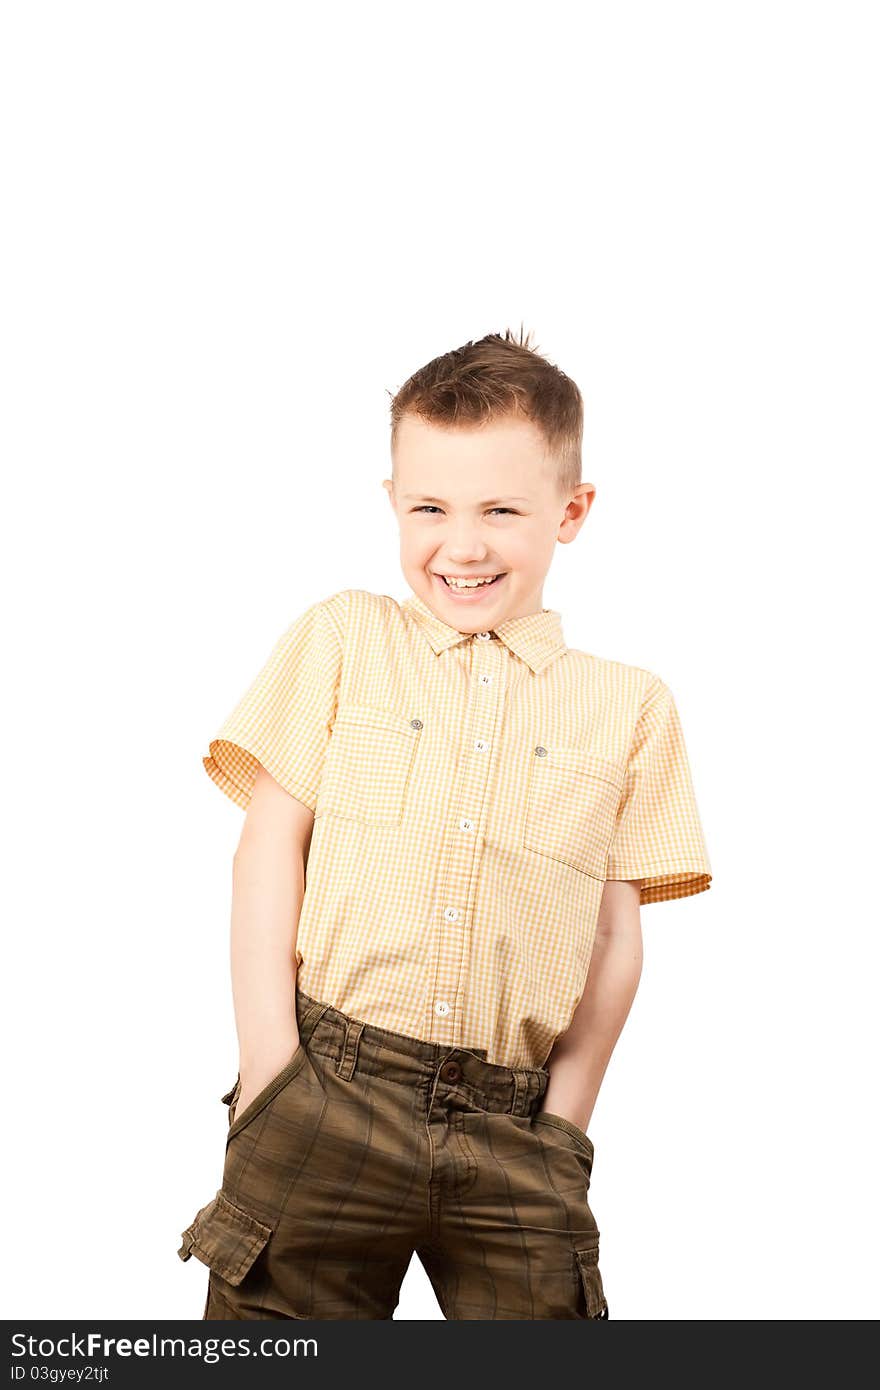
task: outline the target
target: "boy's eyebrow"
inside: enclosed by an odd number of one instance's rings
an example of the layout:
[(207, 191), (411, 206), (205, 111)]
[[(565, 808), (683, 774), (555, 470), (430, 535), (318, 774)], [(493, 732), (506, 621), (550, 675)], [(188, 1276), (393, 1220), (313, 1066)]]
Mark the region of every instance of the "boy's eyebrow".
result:
[[(403, 494), (403, 500), (413, 500), (434, 503), (443, 506), (449, 505), (441, 499), (433, 497), (408, 494)], [(525, 497), (514, 497), (490, 499), (478, 504), (481, 506), (490, 506), (509, 501), (516, 501), (528, 503), (529, 499)]]

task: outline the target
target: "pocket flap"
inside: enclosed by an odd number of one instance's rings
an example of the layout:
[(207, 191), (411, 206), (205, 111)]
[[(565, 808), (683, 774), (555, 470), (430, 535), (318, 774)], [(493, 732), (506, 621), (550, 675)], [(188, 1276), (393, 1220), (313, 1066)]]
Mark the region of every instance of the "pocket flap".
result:
[(234, 1285), (240, 1284), (272, 1233), (272, 1228), (252, 1216), (229, 1200), (222, 1191), (218, 1191), (214, 1199), (199, 1211), (190, 1226), (182, 1233), (183, 1242), (177, 1253), (184, 1262), (194, 1255), (222, 1278)]
[(590, 1319), (608, 1318), (608, 1310), (603, 1288), (602, 1277), (598, 1266), (599, 1254), (598, 1244), (575, 1251), (576, 1258), (586, 1302), (586, 1317)]
[(383, 733), (399, 733), (412, 740), (416, 738), (418, 730), (422, 728), (422, 722), (410, 716), (387, 708), (349, 704), (341, 704), (338, 710), (334, 726), (341, 728), (348, 725), (353, 725), (375, 729)]
[(581, 749), (549, 744), (544, 749), (543, 755), (536, 763), (539, 770), (554, 767), (571, 771), (595, 779), (609, 783), (621, 792), (624, 780), (624, 770), (620, 764), (610, 759)]

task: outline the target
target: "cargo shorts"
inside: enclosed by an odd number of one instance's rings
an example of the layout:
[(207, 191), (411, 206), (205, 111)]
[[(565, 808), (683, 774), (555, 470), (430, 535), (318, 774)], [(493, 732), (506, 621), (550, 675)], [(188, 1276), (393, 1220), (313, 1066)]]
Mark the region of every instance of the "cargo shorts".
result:
[(427, 1273), (445, 1319), (600, 1319), (609, 1317), (599, 1266), (599, 1231), (587, 1201), (594, 1147), (585, 1133), (564, 1117), (537, 1109), (550, 1077), (545, 1069), (513, 1069), (487, 1062), (485, 1050), (442, 1046), (364, 1023), (296, 988), (299, 1045), (285, 1066), (240, 1114), (236, 1112), (241, 1076), (221, 1099), (229, 1111), (221, 1187), (183, 1232), (180, 1259), (195, 1257), (210, 1269), (203, 1319), (390, 1319), (398, 1303), (401, 1283), (415, 1251)]

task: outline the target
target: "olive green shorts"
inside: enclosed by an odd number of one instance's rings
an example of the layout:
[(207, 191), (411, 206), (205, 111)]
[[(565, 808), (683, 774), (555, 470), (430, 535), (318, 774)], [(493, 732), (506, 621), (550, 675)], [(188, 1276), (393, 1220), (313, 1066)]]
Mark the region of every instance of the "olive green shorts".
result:
[(239, 1115), (235, 1113), (241, 1078), (221, 1099), (230, 1108), (221, 1188), (182, 1234), (181, 1260), (195, 1256), (210, 1269), (203, 1319), (390, 1319), (414, 1250), (422, 1262), (446, 1319), (596, 1319), (609, 1317), (598, 1261), (599, 1231), (587, 1201), (594, 1149), (587, 1135), (563, 1117), (537, 1110), (549, 1077), (547, 1070), (512, 1069), (486, 1062), (484, 1050), (445, 1047), (362, 1023), (296, 989), (299, 1046), (284, 1068)]

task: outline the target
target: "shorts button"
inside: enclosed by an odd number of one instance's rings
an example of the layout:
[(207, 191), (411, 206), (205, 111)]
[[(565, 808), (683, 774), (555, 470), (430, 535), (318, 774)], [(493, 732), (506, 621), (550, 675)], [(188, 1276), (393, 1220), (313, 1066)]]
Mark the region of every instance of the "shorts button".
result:
[(448, 1061), (441, 1066), (440, 1073), (440, 1077), (443, 1081), (456, 1082), (460, 1079), (462, 1073), (460, 1065), (454, 1061)]

